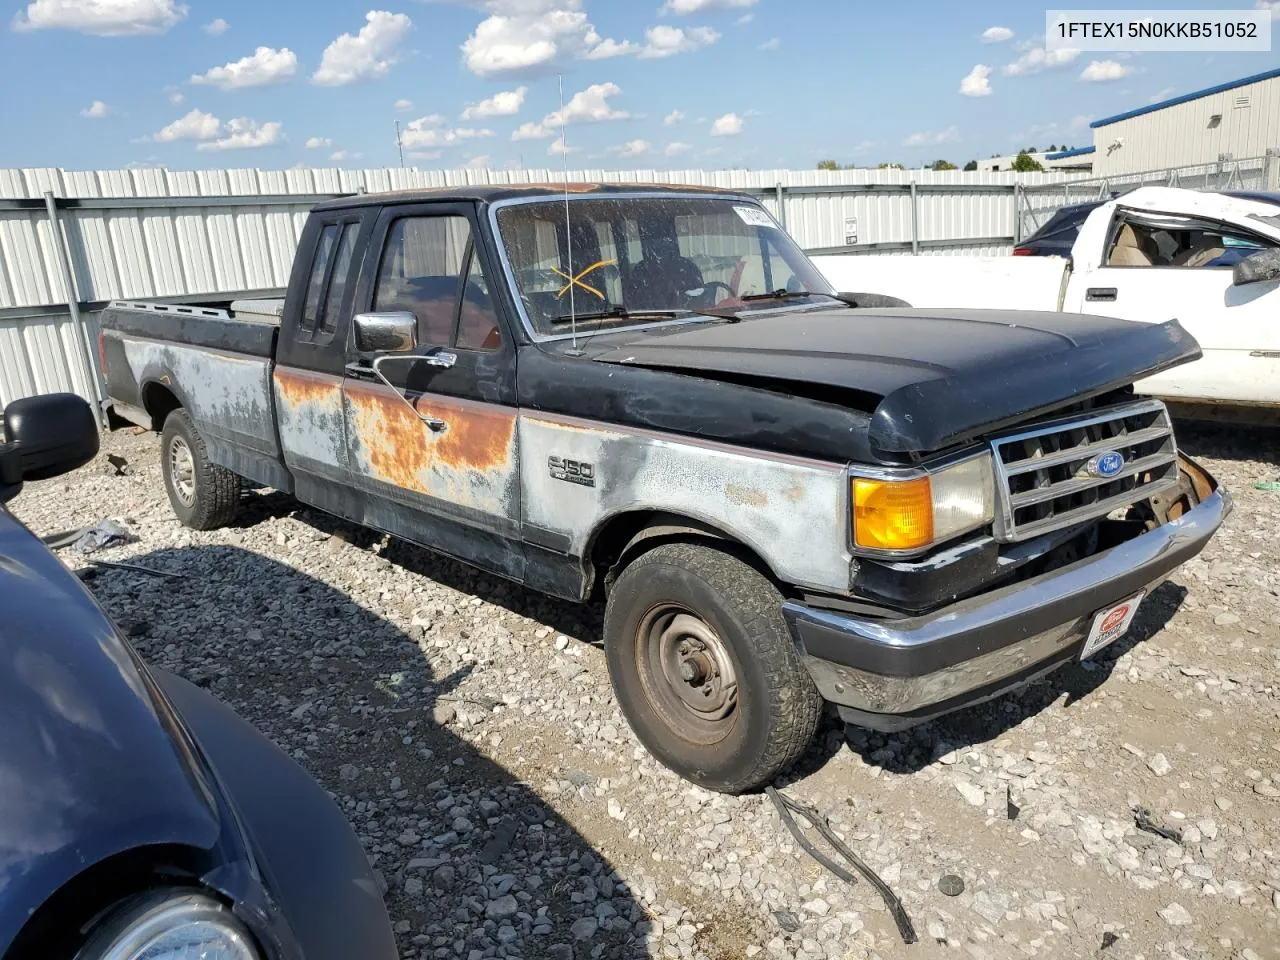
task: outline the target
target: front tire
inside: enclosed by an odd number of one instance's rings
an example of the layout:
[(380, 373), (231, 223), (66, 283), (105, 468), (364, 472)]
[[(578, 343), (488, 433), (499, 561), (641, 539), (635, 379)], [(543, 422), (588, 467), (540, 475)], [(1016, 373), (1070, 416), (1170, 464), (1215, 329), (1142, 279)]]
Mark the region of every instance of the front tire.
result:
[(184, 410), (178, 409), (167, 415), (161, 435), (161, 464), (166, 490), (174, 513), (184, 525), (197, 530), (210, 530), (230, 524), (237, 514), (241, 491), (241, 478), (231, 471), (210, 461), (203, 439)]
[(610, 593), (605, 616), (605, 648), (613, 689), (624, 714), (644, 745), (659, 761), (695, 784), (719, 792), (736, 793), (759, 788), (795, 763), (813, 738), (823, 703), (802, 663), (781, 610), (783, 598), (774, 585), (756, 569), (723, 551), (693, 543), (670, 543), (656, 547), (630, 563), (617, 578)]

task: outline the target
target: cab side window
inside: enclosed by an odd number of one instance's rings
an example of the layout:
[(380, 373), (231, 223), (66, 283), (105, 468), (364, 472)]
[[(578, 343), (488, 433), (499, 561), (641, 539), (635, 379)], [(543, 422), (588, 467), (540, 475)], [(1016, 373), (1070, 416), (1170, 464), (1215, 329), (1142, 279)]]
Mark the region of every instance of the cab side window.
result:
[(469, 222), (462, 216), (402, 217), (392, 223), (385, 243), (375, 288), (373, 310), (378, 311), (408, 311), (418, 319), (418, 342), (425, 346), (455, 346), (465, 349), (495, 349), (502, 342), (489, 288), (472, 248)]
[(1148, 220), (1136, 217), (1126, 218), (1120, 225), (1114, 237), (1106, 262), (1108, 266), (1145, 266), (1187, 268), (1229, 268), (1254, 253), (1274, 247), (1274, 243), (1218, 223), (1189, 218), (1168, 216)]
[(313, 331), (320, 315), (320, 308), (328, 275), (328, 271), (339, 230), (339, 224), (329, 224), (323, 228), (317, 247), (308, 284), (301, 324), (302, 330), (308, 332)]

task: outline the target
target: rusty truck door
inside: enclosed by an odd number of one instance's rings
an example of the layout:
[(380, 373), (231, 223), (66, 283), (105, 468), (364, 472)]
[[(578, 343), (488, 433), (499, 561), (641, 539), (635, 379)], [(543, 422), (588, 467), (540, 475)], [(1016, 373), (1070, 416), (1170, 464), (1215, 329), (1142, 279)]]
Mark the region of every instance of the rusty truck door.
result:
[(373, 209), (351, 209), (311, 217), (298, 248), (299, 265), (306, 256), (307, 269), (295, 269), (285, 303), (273, 377), (275, 408), (283, 458), (294, 481), (294, 492), (298, 498), (335, 514), (352, 516), (350, 473), (346, 445), (342, 389), (352, 303), (362, 266), (362, 258), (377, 215)]
[(515, 392), (515, 345), (500, 320), (483, 262), (474, 242), (473, 210), (467, 203), (386, 206), (378, 218), (357, 297), (360, 312), (411, 312), (417, 319), (417, 347), (408, 353), (379, 356), (361, 351), (355, 335), (348, 338), (346, 375), (343, 388), (348, 460), (355, 488), (363, 497), (364, 523), (506, 576), (523, 579), (524, 557), (520, 536), (519, 469)]

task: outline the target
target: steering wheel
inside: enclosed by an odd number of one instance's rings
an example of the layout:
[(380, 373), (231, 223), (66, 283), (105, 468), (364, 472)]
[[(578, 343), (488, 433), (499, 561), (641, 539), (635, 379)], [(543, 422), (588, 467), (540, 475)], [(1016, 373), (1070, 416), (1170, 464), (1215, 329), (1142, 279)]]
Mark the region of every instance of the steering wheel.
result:
[(702, 283), (702, 292), (691, 299), (698, 301), (700, 305), (709, 306), (715, 306), (718, 302), (713, 294), (716, 289), (723, 290), (726, 295), (725, 300), (736, 299), (737, 295), (728, 284), (720, 281), (710, 280)]

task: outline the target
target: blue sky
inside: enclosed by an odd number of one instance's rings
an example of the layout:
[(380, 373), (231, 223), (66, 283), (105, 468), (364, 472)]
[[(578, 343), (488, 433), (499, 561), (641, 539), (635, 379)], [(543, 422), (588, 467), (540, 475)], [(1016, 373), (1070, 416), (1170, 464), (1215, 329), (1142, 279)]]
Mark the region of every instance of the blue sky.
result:
[[(852, 0), (307, 0), (0, 0), (0, 166), (100, 169), (155, 163), (173, 168), (397, 165), (394, 121), (400, 120), (409, 166), (561, 166), (561, 131), (566, 130), (571, 167), (640, 168), (810, 167), (825, 156), (847, 163), (963, 161), (1028, 146), (1089, 144), (1087, 121), (1276, 66), (1280, 53), (1044, 54), (1044, 8), (1023, 2), (867, 2)], [(1280, 18), (1278, 0), (1163, 2), (1161, 8), (1271, 7)], [(558, 112), (557, 74), (563, 74), (568, 126)]]

